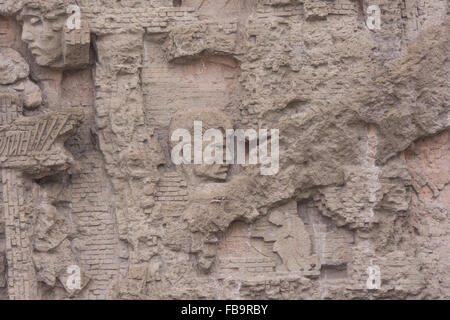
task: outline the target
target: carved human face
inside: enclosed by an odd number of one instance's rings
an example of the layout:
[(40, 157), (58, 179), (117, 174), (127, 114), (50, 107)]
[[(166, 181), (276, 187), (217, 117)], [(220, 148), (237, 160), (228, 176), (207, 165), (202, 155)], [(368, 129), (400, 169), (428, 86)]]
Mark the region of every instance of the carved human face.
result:
[(270, 222), (278, 226), (281, 226), (285, 224), (286, 218), (285, 214), (283, 212), (279, 211), (275, 211), (270, 214), (269, 219)]
[(25, 13), (23, 16), (23, 21), (22, 40), (26, 43), (31, 53), (35, 58), (38, 65), (56, 67), (62, 65), (63, 61), (62, 36), (62, 32), (64, 23), (64, 16), (60, 16), (44, 17), (42, 14), (30, 11)]
[[(171, 139), (171, 147), (174, 148), (178, 141), (172, 141), (172, 136), (175, 131), (180, 129), (185, 130), (186, 134), (190, 135), (191, 139), (183, 138), (184, 143), (190, 144), (191, 148), (190, 163), (180, 164), (189, 181), (226, 181), (229, 171), (230, 165), (226, 163), (226, 154), (227, 143), (226, 131), (233, 128), (233, 123), (232, 119), (222, 112), (211, 109), (196, 110), (179, 113), (173, 117), (170, 126), (169, 139)], [(195, 160), (195, 151), (200, 140), (202, 143), (202, 164), (194, 164)], [(198, 140), (195, 136), (201, 132), (203, 132), (203, 136)], [(211, 157), (211, 159), (206, 159), (206, 157)], [(195, 126), (199, 123), (200, 127)]]
[(146, 160), (147, 160), (146, 154), (140, 150), (136, 150), (132, 149), (127, 152), (123, 155), (123, 159), (127, 173), (132, 177), (137, 178), (141, 178), (145, 177), (148, 173), (148, 169), (150, 165)]

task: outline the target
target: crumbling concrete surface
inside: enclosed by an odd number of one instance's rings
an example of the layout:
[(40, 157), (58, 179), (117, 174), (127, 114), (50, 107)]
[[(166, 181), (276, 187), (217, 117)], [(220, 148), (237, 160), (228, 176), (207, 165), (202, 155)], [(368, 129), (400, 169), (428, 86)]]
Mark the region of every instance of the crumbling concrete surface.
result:
[[(0, 299), (450, 299), (450, 0), (129, 0), (0, 0)], [(250, 134), (242, 138), (243, 152), (221, 162), (230, 149), (224, 147), (228, 129), (241, 129)], [(272, 169), (263, 168), (269, 163), (250, 160), (271, 145)], [(194, 136), (193, 144), (178, 145), (180, 131)], [(195, 135), (213, 133), (220, 136), (210, 145)], [(174, 149), (182, 152), (182, 161), (174, 161)], [(216, 161), (208, 163), (207, 150)]]

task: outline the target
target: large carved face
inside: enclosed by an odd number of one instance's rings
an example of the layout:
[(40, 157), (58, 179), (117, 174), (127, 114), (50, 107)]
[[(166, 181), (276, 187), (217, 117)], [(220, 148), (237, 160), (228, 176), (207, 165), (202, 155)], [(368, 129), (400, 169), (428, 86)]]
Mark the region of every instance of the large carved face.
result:
[(26, 43), (31, 53), (35, 58), (38, 65), (50, 67), (58, 67), (63, 65), (63, 49), (62, 45), (63, 29), (65, 21), (65, 15), (60, 11), (56, 11), (44, 14), (38, 9), (25, 8), (21, 16), (23, 20), (22, 40)]

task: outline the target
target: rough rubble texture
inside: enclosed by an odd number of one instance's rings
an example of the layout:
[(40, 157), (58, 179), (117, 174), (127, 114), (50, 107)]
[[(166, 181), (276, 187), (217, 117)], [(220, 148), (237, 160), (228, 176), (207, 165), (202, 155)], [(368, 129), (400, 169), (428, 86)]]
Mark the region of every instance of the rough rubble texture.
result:
[[(66, 25), (70, 0), (0, 0), (0, 165), (1, 169), (0, 252), (0, 299), (450, 299), (450, 0), (120, 0), (77, 0), (81, 8), (81, 29), (70, 30)], [(274, 176), (261, 176), (259, 165), (206, 166), (172, 164), (170, 134), (177, 128), (191, 129), (193, 120), (202, 120), (207, 128), (280, 129), (280, 171)], [(369, 30), (366, 24), (368, 5), (378, 5), (381, 10), (381, 30)], [(81, 286), (75, 289), (68, 285), (69, 265), (81, 268)], [(378, 288), (367, 287), (368, 267), (378, 266), (381, 282)]]

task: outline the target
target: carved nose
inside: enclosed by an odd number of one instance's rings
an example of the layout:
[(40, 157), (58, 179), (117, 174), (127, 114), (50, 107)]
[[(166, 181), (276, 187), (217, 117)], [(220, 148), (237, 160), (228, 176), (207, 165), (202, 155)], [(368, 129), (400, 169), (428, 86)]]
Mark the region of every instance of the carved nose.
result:
[(21, 36), (22, 41), (27, 42), (27, 43), (33, 40), (33, 34), (29, 31), (28, 27), (24, 27), (26, 26), (24, 25), (22, 33), (22, 38)]

